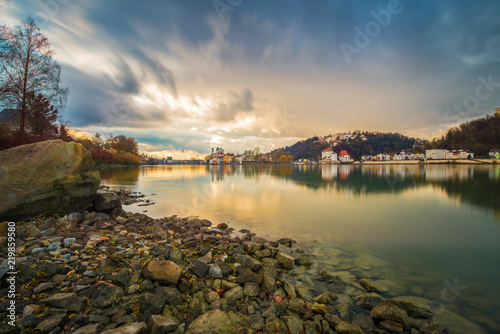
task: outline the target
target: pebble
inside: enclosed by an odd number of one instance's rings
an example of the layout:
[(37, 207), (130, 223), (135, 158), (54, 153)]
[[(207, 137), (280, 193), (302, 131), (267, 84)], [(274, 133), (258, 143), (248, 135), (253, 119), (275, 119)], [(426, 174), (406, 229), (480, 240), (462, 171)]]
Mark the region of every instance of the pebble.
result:
[(38, 254), (43, 252), (47, 249), (44, 247), (36, 247), (38, 248), (34, 248), (32, 251), (32, 254)]

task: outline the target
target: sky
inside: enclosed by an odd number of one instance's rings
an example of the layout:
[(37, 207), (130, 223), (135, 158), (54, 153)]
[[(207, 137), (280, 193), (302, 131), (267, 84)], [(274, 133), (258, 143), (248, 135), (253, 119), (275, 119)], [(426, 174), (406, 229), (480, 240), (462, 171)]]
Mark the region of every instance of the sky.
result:
[(451, 126), (492, 113), (500, 103), (500, 2), (496, 0), (463, 1), (459, 0), (320, 1), (200, 0), (143, 1), (115, 0), (98, 1), (54, 0), (14, 0), (1, 3), (0, 19), (4, 24), (13, 25), (28, 17), (33, 17), (51, 43), (55, 60), (62, 66), (62, 81), (70, 90), (64, 114), (71, 127), (90, 133), (132, 136), (138, 141), (141, 151), (157, 157), (172, 156), (179, 159), (205, 156), (212, 147), (222, 147), (228, 152), (239, 153), (257, 147), (266, 152), (312, 136), (357, 130), (397, 132), (426, 139), (442, 135)]

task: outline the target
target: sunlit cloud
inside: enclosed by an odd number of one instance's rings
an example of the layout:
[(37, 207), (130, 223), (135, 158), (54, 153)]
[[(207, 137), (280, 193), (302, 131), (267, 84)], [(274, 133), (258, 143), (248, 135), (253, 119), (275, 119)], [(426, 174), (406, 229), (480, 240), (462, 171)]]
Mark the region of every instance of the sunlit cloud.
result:
[(65, 116), (72, 126), (85, 132), (133, 136), (138, 140), (142, 151), (159, 155), (163, 150), (175, 156), (203, 156), (214, 146), (223, 146), (227, 151), (236, 153), (259, 146), (263, 152), (312, 136), (358, 129), (363, 130), (399, 132), (429, 139), (440, 135), (452, 125), (493, 112), (499, 103), (494, 94), (476, 108), (456, 117), (450, 117), (448, 110), (474, 92), (478, 76), (491, 76), (500, 83), (500, 35), (493, 33), (499, 29), (500, 4), (493, 2), (484, 4), (444, 2), (405, 2), (403, 11), (348, 63), (338, 45), (343, 42), (354, 44), (354, 27), (363, 27), (373, 18), (370, 13), (386, 8), (387, 1), (359, 3), (321, 2), (312, 7), (308, 2), (300, 1), (288, 6), (266, 2), (244, 2), (221, 20), (212, 4), (187, 1), (151, 2), (115, 1), (64, 2), (48, 13), (43, 2), (28, 0), (4, 4), (1, 19), (11, 25), (28, 16), (43, 18), (42, 30), (48, 37), (62, 70), (63, 84), (69, 86), (70, 92)]

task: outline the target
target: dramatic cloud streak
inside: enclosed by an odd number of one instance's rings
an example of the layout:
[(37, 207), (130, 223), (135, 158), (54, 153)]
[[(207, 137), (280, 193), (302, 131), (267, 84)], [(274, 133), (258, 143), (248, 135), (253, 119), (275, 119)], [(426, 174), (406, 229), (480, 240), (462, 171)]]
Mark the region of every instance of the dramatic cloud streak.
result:
[[(207, 153), (211, 146), (222, 146), (235, 153), (258, 146), (265, 151), (311, 136), (356, 129), (404, 132), (410, 135), (431, 138), (456, 123), (490, 113), (499, 106), (500, 58), (500, 3), (493, 1), (466, 2), (454, 1), (333, 1), (313, 3), (306, 1), (243, 1), (225, 11), (215, 8), (211, 1), (172, 1), (166, 2), (104, 1), (70, 2), (53, 0), (31, 1), (5, 3), (2, 18), (9, 25), (29, 16), (38, 20), (53, 46), (57, 59), (63, 67), (63, 81), (71, 89), (66, 114), (72, 125), (85, 131), (132, 135), (138, 139), (143, 151), (187, 157)], [(493, 80), (491, 96), (472, 105), (465, 100), (473, 95), (482, 77)], [(349, 45), (358, 50), (347, 57), (341, 45)]]

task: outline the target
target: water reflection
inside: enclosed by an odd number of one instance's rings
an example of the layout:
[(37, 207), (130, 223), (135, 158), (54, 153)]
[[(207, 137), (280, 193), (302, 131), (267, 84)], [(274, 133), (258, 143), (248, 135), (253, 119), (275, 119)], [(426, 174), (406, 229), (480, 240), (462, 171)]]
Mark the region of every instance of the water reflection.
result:
[(101, 171), (102, 183), (112, 185), (136, 186), (140, 177), (153, 180), (177, 180), (203, 178), (209, 176), (211, 181), (217, 183), (223, 183), (226, 178), (229, 183), (234, 177), (241, 177), (258, 182), (263, 177), (271, 177), (289, 183), (299, 185), (312, 190), (324, 190), (342, 192), (347, 192), (355, 196), (391, 193), (397, 194), (410, 190), (430, 186), (437, 190), (442, 190), (447, 196), (455, 199), (464, 204), (469, 204), (493, 210), (497, 219), (500, 215), (500, 166), (448, 165), (421, 166), (399, 165), (367, 165), (363, 166), (349, 165), (316, 166), (304, 165), (215, 165), (207, 166), (152, 166), (111, 168)]
[(138, 181), (141, 169), (139, 167), (131, 166), (125, 167), (117, 167), (107, 168), (100, 170), (101, 175), (101, 179), (103, 184), (112, 185), (118, 184), (135, 185), (139, 182)]
[(458, 199), (462, 202), (492, 209), (498, 214), (500, 207), (500, 166), (474, 166), (470, 165), (460, 166), (447, 165), (429, 166), (378, 165), (362, 166), (336, 165), (334, 166), (321, 166), (317, 168), (309, 166), (286, 167), (262, 169), (260, 172), (269, 174), (275, 177), (290, 180), (298, 184), (314, 189), (325, 188), (335, 190), (347, 190), (353, 194), (400, 193), (409, 189), (431, 186), (444, 190), (448, 196)]

